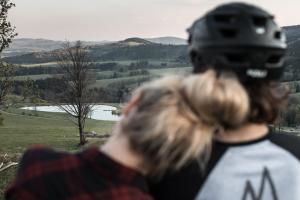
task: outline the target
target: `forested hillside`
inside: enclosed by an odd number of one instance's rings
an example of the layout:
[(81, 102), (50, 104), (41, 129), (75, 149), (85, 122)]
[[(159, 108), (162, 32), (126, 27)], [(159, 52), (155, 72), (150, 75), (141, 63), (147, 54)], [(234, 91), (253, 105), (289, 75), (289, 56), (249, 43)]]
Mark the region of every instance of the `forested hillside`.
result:
[[(139, 38), (130, 38), (123, 41), (109, 43), (101, 42), (86, 42), (85, 45), (87, 45), (90, 52), (91, 58), (94, 62), (109, 61), (144, 60), (171, 60), (188, 62), (187, 49), (183, 39), (172, 37), (163, 37), (161, 38), (154, 38), (146, 40)], [(63, 41), (39, 40), (19, 39), (15, 44), (19, 49), (35, 49), (36, 52), (5, 58), (6, 61), (16, 64), (39, 64), (53, 62), (55, 61), (55, 57), (53, 57), (53, 53), (62, 46)], [(300, 62), (300, 25), (296, 26), (290, 26), (284, 27), (287, 36), (288, 46), (287, 59), (286, 63), (287, 69), (287, 73), (292, 73), (296, 70), (294, 69)], [(14, 43), (13, 43), (11, 48), (14, 47)], [(179, 44), (181, 45), (174, 45)]]
[(286, 69), (285, 80), (300, 80), (299, 65), (300, 67), (300, 26), (298, 25), (296, 26), (292, 26), (284, 27), (284, 31), (286, 32), (288, 47), (287, 55), (286, 60)]
[[(149, 41), (137, 38), (132, 38), (119, 42), (101, 45), (94, 45), (88, 46), (91, 58), (94, 61), (110, 61), (133, 60), (145, 60), (149, 59), (156, 60), (170, 60), (187, 61), (187, 50), (185, 45), (166, 45), (150, 42)], [(32, 53), (11, 57), (4, 58), (5, 61), (16, 64), (35, 64), (53, 62), (55, 61), (55, 56), (52, 54), (60, 50), (55, 50), (48, 52), (42, 52)]]

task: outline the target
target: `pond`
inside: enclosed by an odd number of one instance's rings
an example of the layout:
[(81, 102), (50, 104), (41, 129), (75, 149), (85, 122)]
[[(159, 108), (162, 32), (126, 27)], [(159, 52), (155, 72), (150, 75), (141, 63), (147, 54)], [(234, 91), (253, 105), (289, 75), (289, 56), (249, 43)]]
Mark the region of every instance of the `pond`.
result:
[[(91, 115), (90, 115), (92, 119), (98, 120), (109, 121), (118, 121), (120, 120), (120, 116), (112, 114), (112, 111), (118, 109), (116, 108), (111, 106), (103, 105), (97, 105), (93, 106)], [(52, 112), (61, 113), (65, 113), (64, 109), (63, 111), (59, 106), (38, 106), (34, 107), (23, 107), (20, 109), (30, 110), (34, 110), (44, 112)]]

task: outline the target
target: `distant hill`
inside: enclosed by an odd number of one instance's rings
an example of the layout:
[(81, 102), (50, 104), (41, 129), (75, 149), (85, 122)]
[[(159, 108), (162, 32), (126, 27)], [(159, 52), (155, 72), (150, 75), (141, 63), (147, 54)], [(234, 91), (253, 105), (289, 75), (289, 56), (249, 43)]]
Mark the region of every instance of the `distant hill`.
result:
[(290, 44), (292, 43), (300, 40), (300, 25), (296, 25), (294, 26), (287, 26), (283, 27), (283, 29), (285, 32), (287, 36), (288, 42)]
[[(14, 39), (9, 48), (5, 49), (1, 56), (4, 57), (8, 57), (19, 56), (24, 54), (33, 53), (38, 53), (47, 51), (51, 51), (56, 49), (60, 49), (65, 41), (60, 41), (44, 39), (21, 38), (19, 39)], [(137, 38), (128, 38), (126, 42), (126, 40), (122, 41), (130, 45), (135, 45), (155, 43), (171, 45), (183, 45), (187, 42), (183, 39), (175, 37), (160, 37), (158, 38), (151, 38), (147, 39)], [(114, 43), (111, 41), (83, 41), (84, 44), (89, 46), (94, 45), (100, 45), (110, 43)]]
[(184, 39), (176, 37), (159, 37), (157, 38), (146, 38), (146, 40), (156, 43), (164, 44), (169, 45), (169, 44), (172, 45), (183, 45), (187, 44), (187, 41)]
[(300, 57), (300, 25), (296, 25), (298, 26), (288, 26), (283, 28), (285, 32), (287, 37), (288, 49), (288, 55), (291, 56), (295, 56)]
[(118, 43), (126, 44), (130, 46), (135, 46), (144, 45), (153, 44), (153, 43), (147, 40), (140, 38), (129, 38), (127, 39), (123, 40), (125, 41), (121, 41)]
[[(93, 60), (98, 61), (111, 61), (134, 60), (145, 60), (149, 59), (160, 60), (179, 60), (188, 61), (187, 47), (184, 39), (172, 37), (163, 37), (159, 38), (151, 38), (147, 39), (137, 38), (129, 38), (122, 41), (106, 43), (108, 42), (85, 42), (89, 49)], [(63, 41), (55, 41), (40, 39), (17, 39), (6, 52), (11, 50), (16, 56), (4, 58), (5, 60), (16, 64), (35, 64), (55, 61), (55, 57), (52, 57), (51, 51), (61, 48)], [(287, 56), (287, 71), (293, 74), (300, 64), (300, 25), (295, 26), (287, 26), (283, 28), (287, 36), (288, 49)], [(22, 56), (21, 52), (25, 52), (30, 51)]]
[[(2, 52), (2, 57), (8, 57), (26, 54), (29, 53), (42, 52), (47, 51), (51, 51), (53, 50), (62, 48), (63, 43), (65, 43), (65, 41), (59, 41), (43, 39), (42, 39), (20, 38), (22, 39), (14, 39), (9, 48), (5, 49), (3, 53)], [(105, 41), (96, 42), (90, 41), (84, 41), (82, 42), (86, 45), (92, 45), (108, 43)]]
[[(89, 45), (88, 48), (92, 60), (97, 61), (103, 61), (142, 60), (163, 60), (184, 61), (188, 60), (187, 51), (186, 45), (167, 45), (155, 43), (146, 40), (141, 38), (129, 38), (122, 41), (105, 44)], [(34, 52), (26, 54), (10, 57), (3, 58), (8, 62), (18, 64), (35, 64), (51, 62), (55, 61), (55, 57), (53, 57), (53, 50), (48, 52)]]
[(106, 61), (117, 60), (145, 60), (149, 59), (160, 60), (183, 60), (187, 58), (187, 50), (186, 45), (167, 45), (155, 43), (139, 38), (130, 38), (123, 41), (99, 46), (101, 45), (90, 46), (90, 51), (92, 56), (98, 60)]
[(297, 26), (289, 26), (283, 27), (287, 37), (288, 48), (287, 55), (287, 60), (286, 62), (287, 70), (290, 70), (291, 73), (298, 73), (300, 64), (300, 25), (295, 25)]

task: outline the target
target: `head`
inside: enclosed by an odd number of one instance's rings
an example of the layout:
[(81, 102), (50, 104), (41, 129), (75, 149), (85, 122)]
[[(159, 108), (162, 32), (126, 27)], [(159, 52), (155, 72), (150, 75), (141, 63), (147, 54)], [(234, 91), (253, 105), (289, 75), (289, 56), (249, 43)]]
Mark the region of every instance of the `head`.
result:
[(284, 57), (287, 45), (285, 35), (279, 26), (275, 23), (273, 15), (258, 7), (243, 3), (230, 3), (219, 6), (206, 14), (201, 18), (195, 21), (188, 31), (189, 35), (189, 50), (191, 61), (193, 65), (195, 73), (201, 73), (211, 69), (221, 76), (225, 73), (233, 73), (248, 94), (250, 109), (246, 122), (261, 123), (273, 123), (277, 117), (277, 115), (287, 96), (287, 93), (278, 90), (278, 81), (283, 74), (284, 66)]
[[(217, 78), (217, 74), (213, 71), (209, 71), (200, 75), (189, 76), (184, 78), (175, 76), (171, 77), (166, 77), (146, 84), (137, 89), (119, 125), (122, 134), (128, 138), (129, 144), (132, 150), (140, 155), (144, 160), (144, 168), (148, 169), (149, 174), (154, 176), (161, 175), (168, 169), (175, 170), (180, 168), (190, 161), (198, 159), (203, 165), (208, 154), (213, 135), (218, 127), (216, 124), (219, 120), (230, 123), (233, 126), (243, 121), (248, 112), (247, 95), (239, 84), (230, 76), (222, 76), (222, 78)], [(207, 108), (217, 103), (220, 109), (224, 111), (222, 116), (218, 113), (212, 113)], [(231, 89), (231, 87), (237, 89), (235, 94)], [(232, 116), (232, 113), (240, 113), (237, 115)]]
[(125, 111), (124, 116), (119, 125), (121, 133), (128, 138), (130, 148), (137, 153), (143, 158), (143, 168), (147, 171), (150, 176), (160, 176), (168, 169), (178, 169), (183, 166), (186, 162), (199, 157), (209, 145), (211, 134), (203, 131), (203, 127), (198, 122), (197, 116), (190, 108), (183, 99), (182, 93), (183, 79), (176, 76), (163, 78), (146, 84), (138, 88), (134, 93), (132, 99), (129, 103)]

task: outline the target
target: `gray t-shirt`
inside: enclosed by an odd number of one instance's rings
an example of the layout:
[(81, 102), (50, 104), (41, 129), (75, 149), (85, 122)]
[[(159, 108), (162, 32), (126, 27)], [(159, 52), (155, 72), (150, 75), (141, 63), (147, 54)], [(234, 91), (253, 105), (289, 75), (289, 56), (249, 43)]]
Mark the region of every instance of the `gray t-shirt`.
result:
[(270, 133), (265, 137), (252, 141), (244, 143), (237, 143), (231, 144), (218, 142), (214, 142), (211, 158), (205, 171), (200, 170), (196, 163), (191, 163), (180, 171), (175, 173), (166, 175), (163, 179), (158, 182), (150, 184), (150, 188), (152, 193), (156, 199), (173, 200), (179, 199), (186, 200), (192, 199), (201, 200), (300, 200), (300, 139), (294, 136)]

